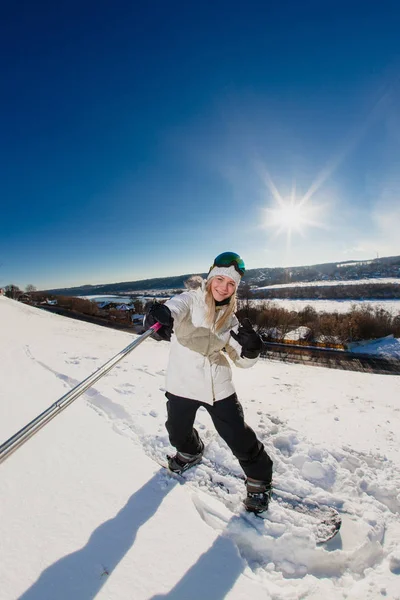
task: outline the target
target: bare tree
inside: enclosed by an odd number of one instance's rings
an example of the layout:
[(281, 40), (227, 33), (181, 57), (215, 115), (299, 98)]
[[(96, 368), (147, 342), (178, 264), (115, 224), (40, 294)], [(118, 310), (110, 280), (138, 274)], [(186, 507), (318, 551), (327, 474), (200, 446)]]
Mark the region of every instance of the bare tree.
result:
[(251, 310), (251, 306), (250, 299), (253, 297), (251, 291), (251, 287), (248, 282), (242, 281), (237, 291), (237, 296), (239, 301), (238, 306), (241, 312), (243, 317), (251, 318), (250, 317)]
[(25, 287), (25, 291), (28, 293), (30, 293), (36, 291), (37, 289), (34, 285), (30, 284), (29, 284)]
[(13, 284), (10, 284), (5, 287), (5, 295), (10, 298), (15, 299), (16, 299), (21, 292), (21, 291), (18, 286), (17, 286)]

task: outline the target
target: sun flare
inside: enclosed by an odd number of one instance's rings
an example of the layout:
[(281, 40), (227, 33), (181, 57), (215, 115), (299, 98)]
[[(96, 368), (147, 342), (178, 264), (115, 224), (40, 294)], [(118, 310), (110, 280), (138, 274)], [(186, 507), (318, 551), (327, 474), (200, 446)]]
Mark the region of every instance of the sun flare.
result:
[(281, 230), (291, 231), (294, 230), (300, 230), (302, 226), (307, 225), (307, 219), (306, 210), (299, 204), (291, 202), (287, 203), (284, 203), (277, 208), (269, 210), (271, 221), (271, 225), (275, 225)]
[(286, 198), (282, 197), (280, 193), (269, 176), (265, 172), (265, 182), (274, 200), (274, 204), (265, 210), (265, 214), (264, 227), (275, 229), (275, 235), (286, 234), (289, 245), (293, 232), (304, 236), (308, 228), (314, 227), (325, 228), (324, 223), (320, 220), (326, 207), (311, 201), (312, 194), (307, 193), (304, 197), (296, 197), (295, 187), (294, 185), (290, 197)]
[(316, 216), (321, 208), (304, 201), (303, 199), (297, 199), (293, 197), (287, 200), (279, 199), (276, 206), (266, 210), (266, 218), (265, 225), (269, 228), (274, 228), (276, 235), (286, 234), (289, 243), (294, 232), (303, 236), (310, 227), (323, 227), (322, 223), (316, 220)]

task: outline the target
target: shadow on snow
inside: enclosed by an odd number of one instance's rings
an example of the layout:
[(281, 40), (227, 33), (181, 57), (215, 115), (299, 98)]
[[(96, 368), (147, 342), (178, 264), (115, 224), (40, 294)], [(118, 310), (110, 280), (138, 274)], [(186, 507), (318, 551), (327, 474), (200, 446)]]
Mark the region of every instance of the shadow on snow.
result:
[[(132, 495), (126, 504), (114, 517), (103, 523), (93, 532), (85, 546), (63, 557), (45, 569), (34, 584), (20, 596), (19, 600), (78, 600), (91, 600), (95, 598), (114, 570), (134, 543), (138, 530), (155, 514), (165, 497), (178, 483), (171, 479), (171, 484), (164, 488), (158, 485), (160, 472), (157, 472), (144, 486)], [(189, 569), (178, 583), (167, 593), (153, 596), (150, 600), (172, 599), (177, 600), (205, 600), (219, 600), (227, 594), (247, 564), (240, 556), (238, 550), (233, 542), (222, 534), (218, 536), (210, 548), (200, 556), (196, 563)]]
[(220, 534), (210, 548), (200, 556), (196, 563), (189, 569), (178, 583), (167, 593), (154, 596), (148, 600), (220, 600), (225, 597), (241, 574), (246, 566), (245, 562), (240, 556), (237, 549), (232, 541)]
[(154, 515), (165, 497), (174, 487), (173, 483), (164, 489), (157, 485), (159, 478), (159, 471), (140, 489), (132, 495), (126, 504), (114, 517), (103, 523), (93, 532), (85, 546), (60, 559), (44, 570), (35, 583), (25, 592), (20, 596), (19, 600), (79, 600), (90, 600), (94, 598), (107, 580), (107, 575), (113, 571), (134, 543), (138, 530)]

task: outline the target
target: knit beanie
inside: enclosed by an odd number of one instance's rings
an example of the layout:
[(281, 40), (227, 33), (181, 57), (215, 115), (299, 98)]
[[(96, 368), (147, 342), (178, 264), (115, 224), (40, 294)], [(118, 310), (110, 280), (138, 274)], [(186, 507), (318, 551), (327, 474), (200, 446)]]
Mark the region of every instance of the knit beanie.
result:
[(210, 271), (207, 277), (207, 281), (216, 276), (223, 276), (231, 278), (235, 283), (237, 288), (239, 285), (241, 280), (241, 276), (232, 264), (228, 267), (222, 267), (214, 266)]

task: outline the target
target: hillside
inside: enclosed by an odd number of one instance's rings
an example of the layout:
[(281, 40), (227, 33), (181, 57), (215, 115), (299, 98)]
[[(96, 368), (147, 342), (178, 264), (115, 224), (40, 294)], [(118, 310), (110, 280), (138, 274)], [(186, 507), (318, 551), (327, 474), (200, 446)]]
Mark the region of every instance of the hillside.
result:
[[(252, 369), (234, 371), (235, 383), (250, 425), (255, 428), (275, 463), (274, 485), (339, 508), (343, 519), (342, 531), (329, 545), (317, 546), (309, 530), (277, 505), (272, 505), (266, 522), (255, 519), (248, 525), (227, 507), (239, 507), (244, 485), (239, 481), (200, 467), (187, 474), (187, 485), (179, 485), (149, 457), (161, 459), (170, 449), (165, 431), (164, 378), (169, 344), (147, 340), (103, 379), (1, 465), (0, 571), (2, 600), (127, 600), (223, 600), (300, 600), (326, 600), (398, 598), (398, 579), (400, 572), (399, 472), (400, 448), (398, 439), (400, 378), (259, 361)], [(132, 336), (43, 312), (5, 298), (0, 298), (1, 353), (0, 436), (3, 441), (132, 341)], [(215, 433), (206, 411), (200, 410), (195, 423), (207, 445), (205, 456), (227, 471), (239, 473), (238, 464)], [(209, 494), (210, 479), (220, 481), (219, 500)]]
[[(309, 282), (335, 279), (341, 281), (366, 278), (386, 278), (390, 277), (400, 278), (400, 256), (396, 256), (363, 261), (350, 261), (343, 263), (327, 263), (308, 266), (280, 268), (267, 268), (249, 269), (243, 279), (247, 284), (259, 287), (297, 282)], [(85, 285), (77, 287), (44, 290), (50, 294), (84, 296), (84, 295), (128, 293), (138, 291), (183, 289), (185, 280), (192, 274), (186, 274), (177, 276), (95, 285)]]

